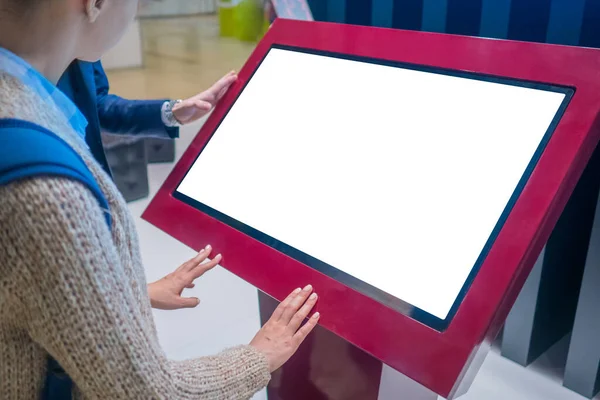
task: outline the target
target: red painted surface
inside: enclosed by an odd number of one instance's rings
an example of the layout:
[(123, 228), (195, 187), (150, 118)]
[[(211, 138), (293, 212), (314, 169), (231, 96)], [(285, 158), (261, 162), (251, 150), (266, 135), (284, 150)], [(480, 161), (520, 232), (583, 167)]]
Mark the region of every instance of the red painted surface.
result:
[[(378, 395), (382, 369), (382, 362), (324, 328), (317, 326), (311, 334), (300, 347), (294, 357), (272, 375), (272, 379), (267, 389), (269, 400), (378, 400)], [(280, 302), (263, 293), (259, 292), (261, 323), (265, 323)]]
[[(143, 215), (146, 220), (193, 248), (199, 249), (208, 243), (225, 255), (222, 266), (279, 300), (296, 287), (311, 282), (320, 296), (319, 308), (322, 326), (444, 397), (454, 397), (459, 386), (469, 386), (464, 377), (470, 377), (479, 364), (473, 361), (476, 351), (497, 333), (570, 195), (600, 137), (600, 126), (597, 116), (600, 109), (600, 50), (416, 32), (287, 20), (277, 20), (239, 73), (240, 78), (212, 114)], [(173, 198), (173, 192), (265, 54), (273, 43), (306, 48), (480, 73), (572, 87), (576, 92), (539, 162), (448, 329), (443, 334), (404, 316)]]

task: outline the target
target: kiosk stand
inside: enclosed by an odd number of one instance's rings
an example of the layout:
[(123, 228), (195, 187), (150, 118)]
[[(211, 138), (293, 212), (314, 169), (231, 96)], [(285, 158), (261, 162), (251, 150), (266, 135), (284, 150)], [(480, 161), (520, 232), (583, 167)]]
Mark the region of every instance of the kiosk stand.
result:
[[(323, 328), (318, 326), (291, 360), (273, 375), (272, 380), (268, 388), (268, 400), (307, 399), (321, 400), (336, 399), (355, 399), (374, 400), (378, 399), (378, 394), (382, 371), (382, 363), (378, 360), (338, 336)], [(261, 320), (263, 324), (269, 319), (279, 302), (264, 293), (259, 292)]]
[(525, 367), (535, 360), (572, 330), (580, 292), (585, 265), (590, 263), (588, 253), (594, 246), (589, 244), (600, 187), (600, 150), (596, 149), (548, 241), (509, 315), (504, 328), (502, 344), (502, 355)]
[(600, 318), (598, 318), (598, 307), (600, 301), (600, 199), (596, 188), (596, 195), (598, 199), (596, 206), (592, 230), (578, 302), (577, 309), (570, 344), (564, 379), (564, 386), (576, 392), (589, 398), (593, 398), (600, 390)]
[[(317, 325), (314, 331), (292, 359), (279, 370), (274, 373), (267, 391), (269, 400), (398, 400), (401, 393), (402, 399), (419, 400), (438, 400), (437, 394), (388, 367), (383, 365), (381, 361), (352, 345), (340, 337)], [(259, 291), (259, 297), (261, 320), (263, 324), (269, 319), (279, 302), (266, 294)]]
[(269, 390), (270, 399), (395, 399), (395, 384), (401, 384), (404, 397), (410, 389), (395, 373), (420, 384), (411, 399), (441, 396), (452, 400), (467, 391), (570, 197), (599, 140), (600, 82), (600, 50), (290, 20), (276, 20), (239, 74), (239, 79), (223, 98), (144, 213), (143, 218), (196, 250), (208, 243), (223, 256), (222, 266), (269, 295), (260, 297), (263, 320), (292, 289), (311, 283), (319, 295), (320, 326), (288, 364), (275, 374)]

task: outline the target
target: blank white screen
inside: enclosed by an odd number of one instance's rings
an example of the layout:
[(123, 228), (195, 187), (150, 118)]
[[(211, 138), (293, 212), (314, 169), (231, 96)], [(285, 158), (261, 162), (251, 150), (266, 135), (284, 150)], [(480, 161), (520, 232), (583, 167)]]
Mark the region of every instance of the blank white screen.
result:
[(181, 193), (320, 260), (441, 319), (445, 319), (491, 233), (566, 95), (559, 93), (272, 48), (178, 188)]

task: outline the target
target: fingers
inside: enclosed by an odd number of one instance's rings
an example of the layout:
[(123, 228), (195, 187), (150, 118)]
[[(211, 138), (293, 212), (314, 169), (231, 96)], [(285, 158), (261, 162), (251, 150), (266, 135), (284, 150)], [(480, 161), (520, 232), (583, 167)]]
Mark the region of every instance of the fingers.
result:
[(306, 301), (312, 292), (312, 285), (307, 285), (304, 289), (293, 298), (291, 300), (286, 306), (280, 319), (283, 322), (287, 325), (298, 311), (301, 307)]
[(213, 248), (208, 244), (204, 249), (200, 250), (200, 252), (193, 258), (189, 260), (180, 266), (179, 270), (183, 272), (187, 272), (191, 270), (203, 262), (210, 254)]
[(216, 101), (218, 101), (227, 93), (228, 89), (228, 87), (223, 89), (217, 94), (216, 99)]
[(320, 318), (320, 313), (316, 312), (306, 323), (306, 324), (299, 329), (295, 334), (293, 338), (298, 347), (306, 338), (310, 334), (317, 324)]
[(195, 286), (195, 284), (193, 283), (191, 283), (187, 285), (186, 288), (189, 289), (193, 289)]
[(302, 306), (293, 316), (288, 326), (288, 329), (291, 330), (292, 334), (295, 334), (298, 329), (301, 325), (303, 321), (307, 318), (309, 314), (315, 305), (317, 301), (318, 297), (316, 293), (312, 293), (307, 300)]
[(197, 264), (197, 265), (188, 272), (188, 278), (192, 281), (198, 278), (207, 272), (212, 269), (221, 262), (222, 258), (221, 254), (218, 254), (211, 260), (207, 262)]
[(220, 79), (209, 89), (214, 96), (218, 99), (219, 98), (219, 94), (223, 93), (237, 80), (237, 76), (233, 70)]
[(194, 100), (193, 103), (194, 107), (201, 111), (206, 111), (206, 112), (211, 110), (213, 106), (212, 104), (206, 101), (202, 100)]
[(297, 288), (284, 299), (279, 305), (273, 313), (271, 319), (271, 320), (276, 321), (280, 320), (286, 308), (295, 297), (300, 293), (302, 289), (301, 288)]
[(199, 299), (194, 297), (190, 298), (180, 297), (179, 304), (180, 308), (194, 308), (198, 306), (200, 302), (200, 300)]

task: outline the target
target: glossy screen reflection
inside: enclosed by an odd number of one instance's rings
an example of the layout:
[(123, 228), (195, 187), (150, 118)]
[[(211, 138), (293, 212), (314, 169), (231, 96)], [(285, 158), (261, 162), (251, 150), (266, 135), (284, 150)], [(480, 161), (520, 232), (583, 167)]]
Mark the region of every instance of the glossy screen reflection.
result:
[(533, 166), (567, 102), (568, 90), (407, 66), (391, 65), (281, 48), (271, 49), (177, 189), (176, 196), (242, 231), (388, 305), (393, 297), (418, 308), (435, 319), (446, 320), (469, 280), (518, 194), (518, 186)]

